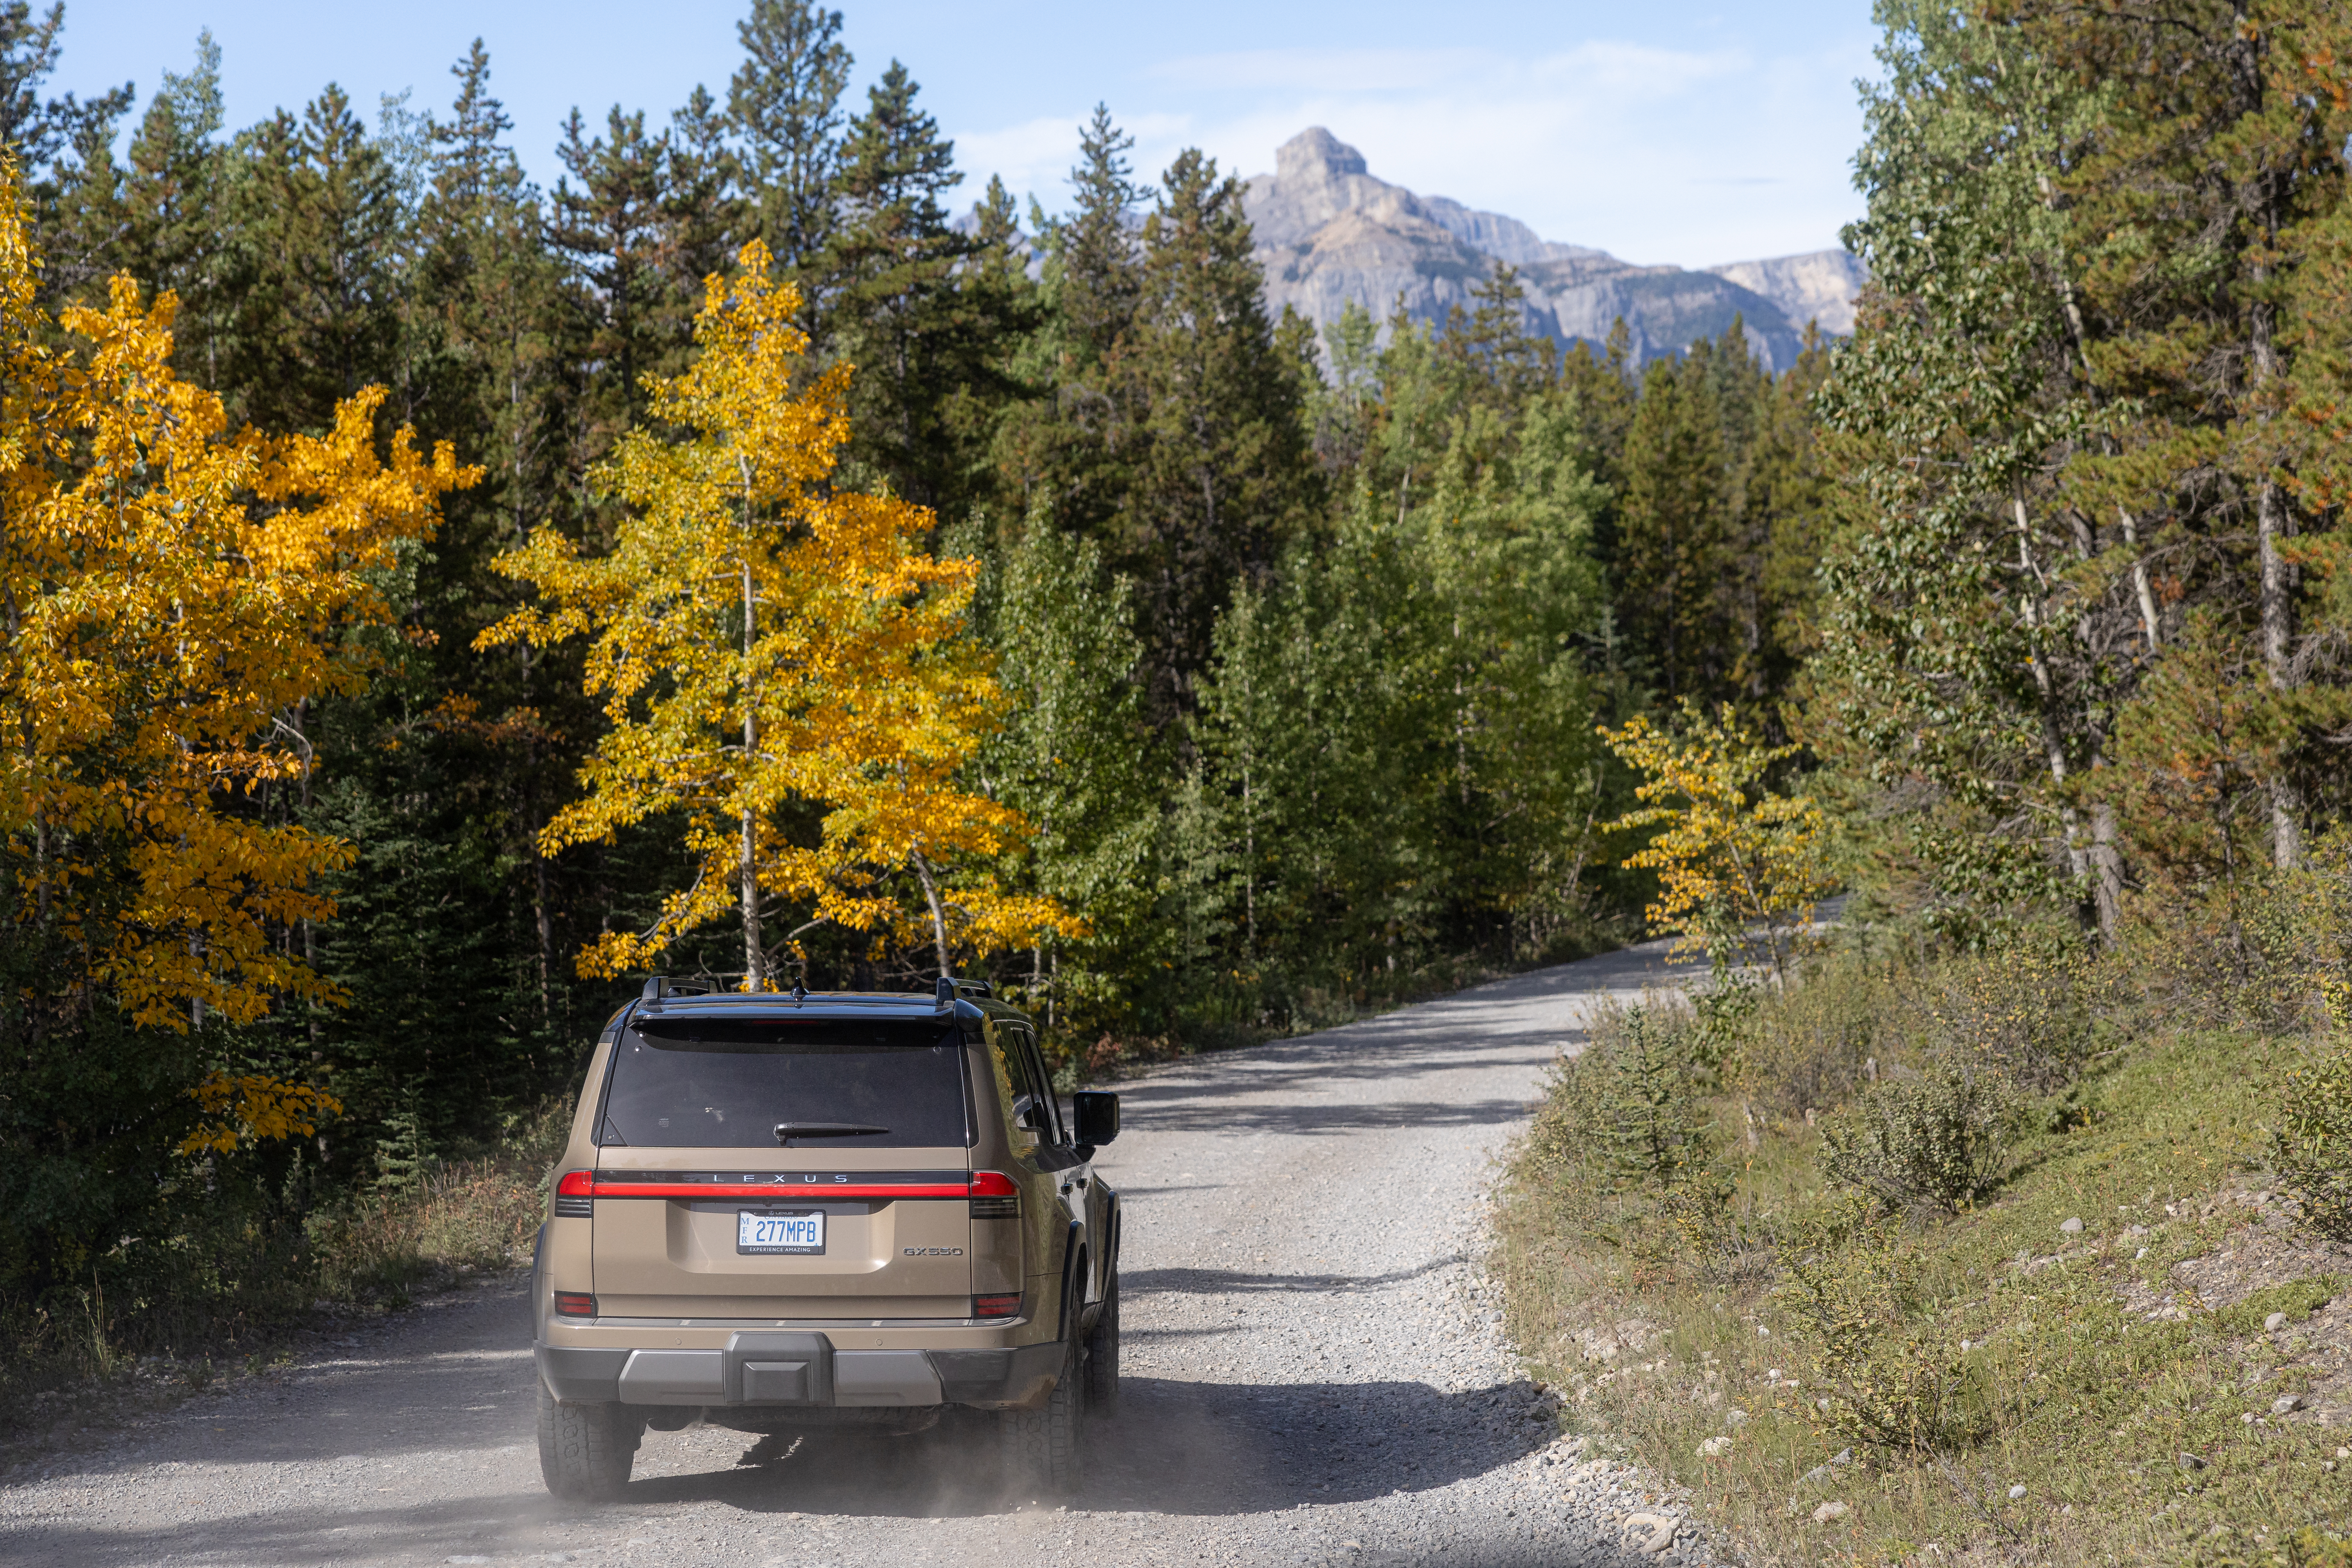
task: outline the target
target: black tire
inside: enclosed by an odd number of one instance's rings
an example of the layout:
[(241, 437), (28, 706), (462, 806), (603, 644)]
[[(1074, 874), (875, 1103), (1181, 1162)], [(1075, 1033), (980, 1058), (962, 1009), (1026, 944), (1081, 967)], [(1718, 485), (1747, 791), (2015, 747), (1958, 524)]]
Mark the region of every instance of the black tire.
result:
[(1083, 1427), (1086, 1399), (1080, 1347), (1075, 1338), (1066, 1342), (1062, 1372), (1046, 1399), (1036, 1409), (1003, 1411), (999, 1419), (1006, 1482), (1016, 1489), (1045, 1499), (1066, 1500), (1075, 1496), (1080, 1484)]
[(1118, 1277), (1115, 1268), (1108, 1283), (1096, 1326), (1087, 1336), (1085, 1347), (1084, 1380), (1087, 1401), (1091, 1412), (1108, 1417), (1118, 1414), (1119, 1396), (1119, 1317)]
[(618, 1404), (559, 1404), (542, 1382), (538, 1386), (538, 1446), (543, 1479), (549, 1492), (561, 1499), (594, 1501), (617, 1496), (628, 1481), (643, 1422)]

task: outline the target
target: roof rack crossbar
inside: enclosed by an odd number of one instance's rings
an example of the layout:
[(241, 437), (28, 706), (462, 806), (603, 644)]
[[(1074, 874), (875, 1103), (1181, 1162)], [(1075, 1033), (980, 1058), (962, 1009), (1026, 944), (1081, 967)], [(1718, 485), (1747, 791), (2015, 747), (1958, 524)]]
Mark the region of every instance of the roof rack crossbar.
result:
[(665, 975), (656, 975), (646, 980), (642, 993), (642, 1000), (657, 1000), (667, 996), (705, 995), (711, 994), (711, 985), (698, 982), (683, 982), (673, 980)]

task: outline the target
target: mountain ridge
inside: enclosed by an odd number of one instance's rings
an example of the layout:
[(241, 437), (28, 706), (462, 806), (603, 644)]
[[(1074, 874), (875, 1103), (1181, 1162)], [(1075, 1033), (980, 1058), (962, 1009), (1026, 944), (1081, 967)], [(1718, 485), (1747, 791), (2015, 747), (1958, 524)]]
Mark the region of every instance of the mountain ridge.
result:
[(1617, 318), (1626, 321), (1634, 358), (1644, 361), (1680, 353), (1697, 337), (1717, 335), (1738, 319), (1765, 368), (1780, 371), (1795, 362), (1808, 321), (1838, 335), (1852, 330), (1853, 298), (1864, 276), (1860, 261), (1840, 249), (1696, 268), (1629, 263), (1599, 249), (1543, 239), (1521, 221), (1439, 196), (1425, 196), (1372, 176), (1361, 153), (1316, 125), (1277, 148), (1276, 170), (1247, 180), (1245, 200), (1271, 310), (1289, 305), (1326, 328), (1352, 302), (1384, 321), (1399, 305), (1415, 321), (1440, 322), (1504, 261), (1519, 272), (1526, 329), (1561, 342), (1604, 342)]

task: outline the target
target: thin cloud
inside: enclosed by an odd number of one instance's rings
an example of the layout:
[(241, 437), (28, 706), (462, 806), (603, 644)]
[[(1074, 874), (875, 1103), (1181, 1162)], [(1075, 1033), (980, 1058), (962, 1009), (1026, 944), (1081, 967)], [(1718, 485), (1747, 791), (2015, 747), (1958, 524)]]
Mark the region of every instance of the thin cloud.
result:
[(1482, 92), (1519, 86), (1597, 88), (1619, 96), (1669, 94), (1747, 70), (1747, 57), (1738, 49), (1696, 53), (1601, 39), (1536, 58), (1482, 48), (1402, 49), (1294, 49), (1244, 51), (1179, 58), (1150, 67), (1146, 77), (1193, 89), (1219, 92), (1250, 89), (1330, 93), (1402, 93), (1418, 98), (1452, 86)]
[[(1633, 260), (1687, 263), (1712, 257), (1763, 258), (1827, 247), (1860, 207), (1846, 176), (1861, 127), (1852, 81), (1871, 69), (1866, 36), (1846, 47), (1761, 57), (1744, 49), (1683, 50), (1602, 39), (1529, 57), (1486, 47), (1249, 50), (1169, 58), (1138, 71), (1135, 104), (1111, 106), (1135, 137), (1138, 176), (1155, 178), (1184, 146), (1200, 146), (1234, 175), (1270, 172), (1278, 145), (1315, 123), (1360, 150), (1376, 177), (1521, 219), (1547, 238), (1602, 247)], [(1077, 115), (961, 134), (961, 162), (978, 172), (996, 168), (1013, 189), (1034, 191), (1050, 209), (1066, 205), (1066, 173), (1076, 158)], [(1703, 190), (1705, 199), (1676, 199), (1666, 193)], [(1727, 149), (1745, 169), (1726, 171)]]
[[(1008, 189), (1024, 200), (1033, 196), (1052, 212), (1066, 205), (1069, 195), (1069, 173), (1078, 163), (1080, 137), (1087, 116), (1043, 117), (992, 130), (966, 130), (953, 132), (958, 165), (970, 173), (967, 183), (975, 192), (984, 190), (992, 174), (1003, 179)], [(1148, 113), (1119, 121), (1120, 129), (1138, 139), (1139, 145), (1181, 147), (1190, 140), (1193, 123), (1188, 115)], [(1138, 174), (1147, 181), (1161, 165), (1139, 162)]]

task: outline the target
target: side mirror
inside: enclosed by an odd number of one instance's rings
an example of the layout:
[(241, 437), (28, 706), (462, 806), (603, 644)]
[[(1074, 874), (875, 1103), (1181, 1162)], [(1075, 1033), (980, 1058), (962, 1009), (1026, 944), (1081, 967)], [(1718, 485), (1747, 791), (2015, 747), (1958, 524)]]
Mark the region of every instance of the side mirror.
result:
[(1120, 1124), (1119, 1096), (1114, 1092), (1081, 1089), (1073, 1096), (1075, 1142), (1079, 1144), (1098, 1146), (1112, 1142), (1118, 1134)]

